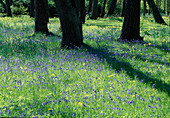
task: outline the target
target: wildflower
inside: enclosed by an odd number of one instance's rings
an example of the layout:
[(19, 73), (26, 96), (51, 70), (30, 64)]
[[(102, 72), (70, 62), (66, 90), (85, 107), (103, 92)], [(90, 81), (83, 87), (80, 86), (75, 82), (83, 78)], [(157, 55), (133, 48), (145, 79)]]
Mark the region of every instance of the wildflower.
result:
[(75, 117), (75, 113), (74, 114), (73, 112), (72, 117)]
[(102, 115), (103, 115), (103, 110), (99, 113)]
[(82, 108), (82, 103), (80, 102), (77, 104), (80, 105)]
[(157, 101), (161, 99), (157, 97), (156, 101), (157, 99)]

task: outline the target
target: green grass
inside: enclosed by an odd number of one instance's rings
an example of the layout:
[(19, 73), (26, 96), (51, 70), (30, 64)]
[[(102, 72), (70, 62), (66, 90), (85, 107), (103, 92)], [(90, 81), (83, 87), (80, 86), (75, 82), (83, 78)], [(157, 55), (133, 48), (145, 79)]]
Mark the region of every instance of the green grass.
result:
[[(145, 42), (129, 43), (122, 42), (118, 40), (121, 30), (123, 19), (120, 17), (113, 17), (105, 19), (91, 20), (87, 20), (83, 26), (84, 42), (90, 46), (72, 50), (60, 49), (61, 38), (56, 36), (47, 36), (39, 34), (33, 37), (31, 37), (34, 31), (34, 20), (26, 17), (18, 18), (6, 18), (0, 18), (0, 100), (0, 117), (52, 117), (65, 118), (74, 117), (78, 118), (85, 117), (104, 117), (108, 118), (115, 117), (169, 117), (169, 109), (170, 103), (169, 94), (170, 85), (169, 81), (170, 75), (170, 54), (169, 56), (170, 44), (169, 33), (170, 27), (154, 23), (152, 17), (141, 17), (141, 36), (143, 36)], [(49, 30), (54, 33), (61, 36), (59, 20), (58, 18), (50, 19)], [(165, 21), (168, 23), (168, 17), (164, 17)]]

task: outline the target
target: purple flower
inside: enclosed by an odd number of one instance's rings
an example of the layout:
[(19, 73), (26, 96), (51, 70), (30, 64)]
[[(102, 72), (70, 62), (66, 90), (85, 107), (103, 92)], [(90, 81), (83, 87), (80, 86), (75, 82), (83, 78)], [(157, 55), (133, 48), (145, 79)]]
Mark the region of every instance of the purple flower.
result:
[(74, 114), (73, 112), (72, 117), (75, 117), (75, 113)]
[(152, 87), (153, 89), (156, 84), (153, 84)]
[(157, 99), (157, 101), (161, 99), (157, 97), (156, 101)]
[(119, 115), (120, 115), (119, 111), (118, 114)]
[(149, 108), (154, 108), (152, 106), (148, 105)]

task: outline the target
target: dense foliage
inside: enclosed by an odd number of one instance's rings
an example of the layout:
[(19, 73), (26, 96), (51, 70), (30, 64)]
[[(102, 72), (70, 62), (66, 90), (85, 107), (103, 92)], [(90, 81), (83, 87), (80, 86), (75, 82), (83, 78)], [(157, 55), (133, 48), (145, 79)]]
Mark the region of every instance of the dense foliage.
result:
[[(13, 5), (11, 6), (13, 14), (18, 15), (22, 15), (29, 14), (30, 8), (30, 0), (13, 0)], [(56, 10), (56, 7), (54, 3), (54, 0), (48, 0), (49, 2), (48, 1), (49, 7), (49, 16), (51, 17), (58, 16), (58, 14)], [(120, 16), (122, 11), (123, 4), (123, 0), (118, 0), (115, 11), (114, 12), (114, 16)], [(99, 0), (98, 5), (98, 9), (100, 15), (101, 11), (103, 4), (103, 0)], [(164, 4), (163, 0), (161, 0), (161, 3), (159, 11), (162, 13), (164, 13)], [(107, 2), (105, 12), (107, 12), (109, 8), (111, 1), (112, 0), (107, 0)], [(0, 13), (4, 13), (5, 11), (5, 10), (2, 4), (0, 4)], [(142, 0), (141, 5), (141, 13), (143, 13), (143, 0)], [(86, 9), (88, 8), (88, 4), (89, 0), (86, 0)], [(149, 8), (148, 4), (147, 6), (147, 10)], [(3, 0), (4, 2), (5, 4), (5, 1)]]

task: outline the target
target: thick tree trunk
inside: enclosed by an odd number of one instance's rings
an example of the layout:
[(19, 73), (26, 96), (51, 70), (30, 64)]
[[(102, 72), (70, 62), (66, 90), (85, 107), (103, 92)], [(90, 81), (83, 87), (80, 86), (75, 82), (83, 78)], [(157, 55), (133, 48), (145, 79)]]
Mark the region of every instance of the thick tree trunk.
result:
[(8, 17), (12, 17), (11, 8), (10, 9), (11, 4), (10, 0), (5, 0), (6, 4), (6, 12)]
[(89, 0), (88, 11), (89, 14), (92, 10), (92, 8), (93, 0)]
[(80, 6), (81, 4), (80, 13), (80, 18), (82, 23), (84, 24), (85, 22), (86, 13), (85, 6), (85, 0), (81, 0)]
[(144, 17), (147, 12), (146, 0), (143, 0), (144, 9), (143, 11), (143, 15)]
[(153, 14), (155, 21), (156, 22), (162, 24), (167, 25), (160, 14), (160, 13), (157, 8), (155, 4), (154, 0), (147, 0), (148, 3), (150, 8), (152, 9)]
[(170, 11), (170, 0), (167, 0), (167, 15), (169, 15)]
[(105, 8), (107, 0), (104, 0), (103, 4), (102, 13), (101, 11), (101, 16), (103, 19), (105, 12)]
[(111, 4), (108, 11), (106, 16), (112, 15), (113, 14), (116, 7), (117, 0), (112, 0), (111, 3)]
[(126, 5), (125, 16), (123, 25), (121, 33), (120, 39), (132, 41), (133, 40), (143, 40), (142, 36), (141, 38), (140, 35), (140, 0), (126, 0)]
[(98, 17), (98, 6), (97, 8), (98, 4), (98, 0), (93, 0), (93, 6), (91, 19), (97, 19)]
[(30, 0), (30, 17), (34, 17), (35, 15), (34, 8), (35, 10), (35, 4), (34, 6), (35, 1), (34, 0)]
[(6, 12), (6, 7), (5, 3), (1, 0), (0, 1), (0, 5), (1, 3), (4, 9), (5, 9), (4, 12)]
[(49, 33), (47, 25), (49, 21), (48, 12), (48, 0), (36, 0), (35, 3), (35, 7), (36, 5), (35, 10), (35, 34), (36, 32), (47, 33), (45, 34)]
[(121, 17), (124, 17), (125, 9), (126, 0), (123, 0), (123, 5)]
[(81, 27), (82, 28), (80, 20), (80, 17), (77, 11), (78, 11), (77, 5), (77, 1), (75, 0), (55, 0), (55, 4), (56, 3), (59, 14), (60, 20), (62, 31), (63, 38), (62, 39), (61, 47), (74, 48), (74, 46), (81, 47), (79, 46), (83, 45), (82, 31)]

